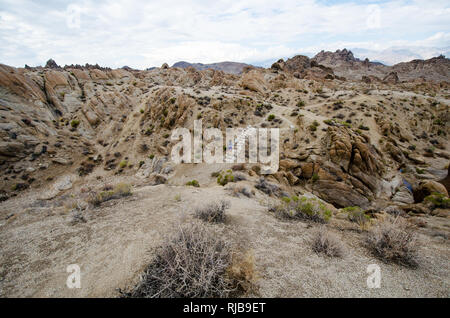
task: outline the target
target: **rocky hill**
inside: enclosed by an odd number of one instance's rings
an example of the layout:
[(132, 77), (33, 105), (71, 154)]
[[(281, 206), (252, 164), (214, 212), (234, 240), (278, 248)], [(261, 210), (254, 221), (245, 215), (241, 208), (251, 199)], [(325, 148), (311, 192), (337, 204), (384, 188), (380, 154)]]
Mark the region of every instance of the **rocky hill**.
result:
[(370, 79), (373, 81), (384, 81), (388, 76), (388, 80), (392, 81), (392, 74), (395, 74), (399, 81), (422, 80), (422, 79), (439, 82), (448, 80), (450, 76), (450, 60), (442, 56), (437, 57), (427, 60), (415, 60), (408, 62), (400, 63), (392, 66), (388, 66), (375, 62), (370, 62), (367, 58), (363, 61), (354, 57), (353, 52), (344, 49), (333, 52), (328, 52), (322, 51), (315, 56), (312, 61), (325, 66), (332, 68), (337, 75), (353, 80)]
[[(196, 218), (196, 206), (218, 200), (231, 201), (227, 222), (213, 228), (229, 241), (252, 252), (251, 258), (260, 279), (250, 293), (271, 297), (308, 296), (429, 296), (448, 297), (449, 218), (448, 193), (450, 102), (448, 59), (441, 57), (425, 61), (414, 61), (390, 67), (356, 59), (344, 49), (334, 53), (322, 52), (312, 59), (302, 56), (276, 62), (270, 69), (243, 67), (240, 75), (213, 69), (198, 70), (193, 67), (163, 67), (144, 71), (127, 68), (111, 69), (93, 65), (60, 67), (52, 60), (44, 67), (16, 68), (0, 64), (0, 250), (0, 296), (117, 296), (116, 288), (128, 289), (135, 284), (151, 259), (148, 249), (155, 247), (180, 224)], [(170, 157), (171, 149), (178, 141), (170, 139), (173, 129), (183, 127), (192, 131), (197, 119), (202, 119), (204, 128), (217, 127), (224, 133), (230, 127), (280, 128), (280, 169), (272, 175), (262, 175), (260, 164), (175, 164)], [(392, 216), (413, 227), (419, 245), (417, 265), (403, 254), (397, 258), (385, 258), (365, 246), (366, 237)], [(311, 240), (319, 228), (331, 232), (346, 248), (346, 257), (331, 259), (311, 247)], [(83, 266), (84, 287), (79, 290), (66, 289), (64, 266), (75, 262)], [(366, 266), (375, 262), (383, 268), (383, 288), (376, 291), (366, 288)]]
[(181, 61), (176, 63), (171, 67), (185, 68), (192, 67), (197, 70), (204, 70), (211, 69), (226, 72), (224, 73), (229, 73), (237, 75), (243, 72), (244, 68), (249, 67), (254, 67), (248, 64), (233, 62), (223, 62), (206, 64), (198, 63), (192, 63)]

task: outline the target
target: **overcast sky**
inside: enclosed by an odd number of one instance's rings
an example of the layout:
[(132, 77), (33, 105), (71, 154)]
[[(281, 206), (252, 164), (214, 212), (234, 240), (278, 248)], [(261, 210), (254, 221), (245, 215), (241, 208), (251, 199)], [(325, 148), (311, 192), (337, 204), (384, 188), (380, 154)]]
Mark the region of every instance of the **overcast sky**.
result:
[(97, 64), (113, 67), (129, 66), (141, 69), (182, 60), (206, 63), (224, 61), (235, 61), (260, 64), (301, 53), (315, 54), (321, 50), (335, 50), (343, 47), (368, 49), (370, 57), (377, 57), (372, 52), (385, 50), (385, 56), (393, 52), (388, 48), (407, 49), (424, 58), (429, 58), (442, 48), (444, 53), (450, 45), (450, 0), (373, 1), (321, 0), (251, 0), (247, 1), (227, 0), (166, 0), (162, 1), (142, 0), (87, 0), (73, 1), (51, 0), (0, 0), (0, 63), (23, 67), (25, 63), (31, 66), (42, 65), (51, 57), (59, 64)]

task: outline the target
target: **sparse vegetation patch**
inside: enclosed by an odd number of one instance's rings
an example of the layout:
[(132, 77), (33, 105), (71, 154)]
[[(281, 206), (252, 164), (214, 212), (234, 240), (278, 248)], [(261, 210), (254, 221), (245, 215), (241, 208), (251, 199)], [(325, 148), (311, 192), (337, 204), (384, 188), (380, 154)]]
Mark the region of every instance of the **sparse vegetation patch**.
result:
[(366, 242), (369, 249), (376, 257), (385, 262), (391, 262), (410, 267), (415, 267), (418, 265), (417, 258), (417, 243), (413, 228), (398, 216), (396, 219), (386, 219), (373, 228), (367, 235)]
[(241, 295), (252, 290), (254, 280), (256, 276), (252, 258), (241, 258), (235, 257), (230, 243), (206, 226), (194, 222), (180, 227), (178, 232), (171, 237), (166, 238), (163, 244), (155, 250), (155, 256), (144, 272), (139, 283), (129, 292), (122, 292), (122, 297), (171, 298), (196, 298), (231, 297)]

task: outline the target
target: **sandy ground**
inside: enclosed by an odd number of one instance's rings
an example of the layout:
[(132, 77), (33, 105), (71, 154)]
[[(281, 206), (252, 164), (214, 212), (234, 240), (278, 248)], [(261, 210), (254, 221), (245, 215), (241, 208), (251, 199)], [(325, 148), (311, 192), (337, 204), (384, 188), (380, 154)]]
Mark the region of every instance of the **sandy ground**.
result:
[[(449, 261), (450, 252), (448, 239), (436, 234), (440, 230), (448, 232), (448, 219), (427, 216), (428, 228), (419, 230), (421, 263), (418, 269), (409, 269), (394, 265), (384, 264), (370, 255), (363, 245), (363, 236), (350, 223), (336, 219), (327, 226), (341, 238), (346, 247), (344, 259), (331, 259), (314, 253), (311, 249), (311, 233), (317, 225), (301, 222), (289, 222), (276, 219), (266, 210), (267, 199), (259, 194), (252, 198), (231, 196), (223, 187), (194, 188), (182, 186), (159, 185), (136, 187), (132, 196), (107, 202), (100, 207), (84, 213), (87, 222), (72, 224), (73, 213), (63, 206), (70, 198), (47, 201), (37, 200), (37, 196), (24, 196), (8, 200), (0, 204), (0, 297), (113, 297), (118, 295), (117, 289), (131, 287), (138, 279), (140, 273), (152, 257), (151, 248), (160, 244), (164, 236), (176, 230), (179, 224), (190, 221), (194, 208), (212, 200), (227, 198), (231, 203), (228, 221), (222, 226), (225, 234), (240, 250), (252, 250), (258, 275), (259, 296), (266, 297), (449, 297)], [(381, 269), (381, 289), (368, 289), (366, 282), (368, 275), (365, 270), (369, 264), (378, 264)], [(78, 264), (81, 269), (81, 289), (69, 289), (66, 285), (68, 274), (65, 269), (71, 264)]]

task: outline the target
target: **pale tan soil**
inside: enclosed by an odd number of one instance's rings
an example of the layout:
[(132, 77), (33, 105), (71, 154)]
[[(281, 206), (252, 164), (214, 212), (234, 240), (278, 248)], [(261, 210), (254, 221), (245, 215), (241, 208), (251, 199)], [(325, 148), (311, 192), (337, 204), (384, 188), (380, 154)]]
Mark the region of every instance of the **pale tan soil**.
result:
[[(63, 207), (64, 200), (39, 201), (32, 197), (15, 198), (1, 204), (0, 246), (1, 250), (0, 269), (1, 276), (0, 289), (1, 297), (109, 297), (118, 295), (116, 288), (126, 289), (136, 282), (141, 272), (152, 257), (150, 249), (161, 243), (162, 237), (176, 230), (177, 225), (190, 220), (195, 207), (209, 201), (225, 198), (231, 202), (228, 221), (223, 227), (228, 240), (232, 240), (238, 249), (251, 250), (255, 257), (255, 264), (260, 277), (257, 282), (260, 296), (267, 297), (449, 297), (449, 260), (450, 253), (448, 240), (436, 235), (440, 229), (448, 232), (448, 219), (426, 216), (427, 229), (420, 230), (421, 254), (420, 266), (416, 270), (384, 264), (370, 255), (362, 245), (363, 237), (351, 223), (336, 218), (327, 226), (341, 238), (346, 247), (344, 259), (331, 259), (314, 253), (310, 246), (311, 233), (317, 225), (301, 222), (290, 222), (278, 220), (266, 210), (267, 198), (258, 193), (255, 198), (233, 197), (222, 187), (197, 188), (181, 186), (158, 185), (134, 188), (132, 196), (104, 203), (101, 207), (83, 213), (88, 222), (71, 225), (73, 214)], [(366, 288), (366, 266), (375, 263), (381, 267), (382, 280), (380, 289), (373, 290)], [(81, 289), (67, 289), (66, 284), (68, 264), (78, 264), (81, 268)], [(5, 217), (11, 212), (16, 214), (6, 221)]]

